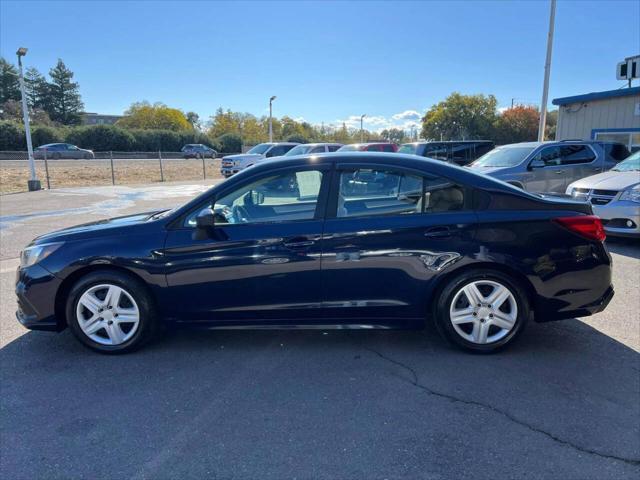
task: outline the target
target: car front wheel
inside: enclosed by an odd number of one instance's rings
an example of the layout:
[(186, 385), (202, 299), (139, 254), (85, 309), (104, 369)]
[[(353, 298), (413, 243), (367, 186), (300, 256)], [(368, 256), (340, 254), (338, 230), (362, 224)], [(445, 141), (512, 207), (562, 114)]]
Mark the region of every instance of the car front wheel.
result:
[(437, 302), (435, 314), (436, 324), (441, 334), (454, 344), (466, 350), (481, 353), (489, 353), (501, 349), (514, 340), (523, 330), (529, 316), (529, 302), (526, 294), (518, 282), (501, 272), (485, 270), (465, 273), (455, 278), (447, 284)]
[(73, 333), (85, 346), (102, 353), (124, 353), (137, 349), (156, 335), (157, 321), (153, 303), (143, 284), (135, 278), (119, 272), (105, 271), (98, 271), (81, 278), (72, 288), (67, 300), (66, 315), (69, 326)]

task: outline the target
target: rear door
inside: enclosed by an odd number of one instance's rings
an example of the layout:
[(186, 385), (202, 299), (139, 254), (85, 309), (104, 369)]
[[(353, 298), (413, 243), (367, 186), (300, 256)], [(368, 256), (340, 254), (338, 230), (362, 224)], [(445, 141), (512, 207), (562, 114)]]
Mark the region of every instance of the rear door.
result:
[(368, 164), (339, 164), (334, 173), (323, 238), (322, 267), (322, 297), (324, 314), (346, 324), (368, 319), (375, 323), (397, 326), (423, 319), (426, 313), (428, 290), (431, 283), (448, 265), (473, 249), (472, 234), (476, 216), (470, 209), (470, 196), (465, 188), (445, 178), (434, 177), (392, 165)]
[(567, 186), (574, 181), (602, 172), (604, 165), (604, 154), (598, 155), (590, 145), (582, 144), (572, 144), (560, 147), (561, 151), (561, 163), (566, 172), (564, 185), (562, 193), (565, 191)]

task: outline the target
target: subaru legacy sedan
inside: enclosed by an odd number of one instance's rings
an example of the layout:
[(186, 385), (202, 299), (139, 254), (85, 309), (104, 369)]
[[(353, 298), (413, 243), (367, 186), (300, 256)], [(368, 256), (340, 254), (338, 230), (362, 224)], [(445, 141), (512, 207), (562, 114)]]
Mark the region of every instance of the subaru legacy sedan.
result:
[(81, 343), (99, 352), (118, 353), (132, 350), (150, 341), (163, 326), (189, 325), (210, 328), (421, 328), (431, 320), (443, 336), (458, 347), (477, 352), (491, 352), (513, 342), (530, 319), (540, 322), (591, 315), (604, 309), (612, 298), (611, 259), (604, 245), (604, 231), (589, 203), (534, 195), (497, 180), (454, 165), (410, 155), (374, 153), (331, 153), (265, 162), (232, 177), (176, 209), (115, 218), (69, 228), (38, 237), (23, 250), (17, 275), (18, 319), (27, 329), (60, 331), (68, 326)]

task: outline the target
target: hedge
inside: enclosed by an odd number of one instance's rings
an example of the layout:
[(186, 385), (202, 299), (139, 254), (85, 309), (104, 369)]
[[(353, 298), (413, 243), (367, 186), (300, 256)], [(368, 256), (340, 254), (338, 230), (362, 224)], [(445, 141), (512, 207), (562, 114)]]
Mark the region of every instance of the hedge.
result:
[[(234, 150), (221, 149), (219, 145), (202, 132), (192, 131), (177, 132), (166, 130), (130, 130), (111, 125), (96, 125), (75, 127), (70, 129), (41, 126), (32, 127), (32, 139), (34, 148), (47, 143), (64, 142), (97, 151), (179, 151), (185, 144), (194, 143), (202, 143), (219, 151), (230, 152), (240, 151), (240, 145), (239, 138)], [(26, 144), (24, 130), (21, 124), (9, 121), (0, 121), (0, 150), (26, 150)]]

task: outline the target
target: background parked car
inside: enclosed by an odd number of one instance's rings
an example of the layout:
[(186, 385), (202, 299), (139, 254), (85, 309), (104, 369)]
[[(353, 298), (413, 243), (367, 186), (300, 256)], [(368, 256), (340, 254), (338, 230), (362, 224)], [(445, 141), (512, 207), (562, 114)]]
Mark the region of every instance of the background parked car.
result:
[(598, 142), (586, 141), (561, 141), (557, 142), (526, 142), (498, 147), (471, 163), (469, 167), (529, 191), (564, 194), (568, 185), (579, 179), (608, 170), (617, 164), (613, 160), (607, 158), (602, 147)]
[(466, 165), (490, 151), (494, 149), (495, 145), (493, 141), (483, 140), (476, 140), (472, 141), (457, 141), (435, 142), (418, 142), (403, 144), (398, 151), (401, 153), (405, 153), (418, 155), (461, 165)]
[(215, 158), (217, 154), (215, 150), (203, 144), (188, 144), (183, 146), (181, 150), (183, 153), (184, 158), (191, 158), (202, 157)]
[(257, 145), (250, 149), (247, 153), (243, 154), (230, 155), (222, 157), (221, 173), (224, 177), (228, 177), (250, 166), (267, 158), (282, 156), (299, 144), (291, 142), (279, 142), (275, 143), (262, 143)]
[(609, 171), (587, 177), (572, 183), (567, 188), (566, 193), (577, 199), (582, 199), (591, 203), (595, 214), (601, 218), (606, 232), (611, 235), (640, 237), (640, 151), (638, 151), (625, 160), (621, 162)]
[(362, 143), (345, 145), (341, 147), (338, 151), (342, 152), (351, 151), (385, 152), (390, 153), (397, 152), (399, 148), (397, 144), (385, 142), (368, 142), (366, 143)]
[(297, 155), (308, 154), (323, 153), (334, 152), (341, 148), (344, 144), (336, 143), (311, 143), (305, 144), (298, 145), (293, 148), (287, 152), (284, 156), (292, 156)]
[(39, 159), (45, 159), (45, 151), (48, 159), (94, 159), (95, 157), (93, 150), (83, 149), (71, 144), (61, 143), (52, 143), (37, 147), (34, 152), (34, 158)]

